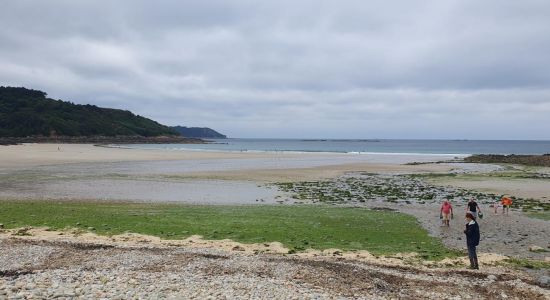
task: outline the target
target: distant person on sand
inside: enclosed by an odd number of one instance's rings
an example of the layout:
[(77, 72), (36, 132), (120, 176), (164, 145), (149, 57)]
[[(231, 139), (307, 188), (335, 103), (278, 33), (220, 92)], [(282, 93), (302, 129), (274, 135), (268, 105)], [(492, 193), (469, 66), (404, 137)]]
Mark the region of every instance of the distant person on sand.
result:
[(503, 209), (503, 214), (507, 214), (509, 213), (509, 209), (512, 204), (512, 200), (511, 198), (507, 196), (503, 196), (501, 201)]
[(471, 197), (467, 205), (466, 211), (470, 213), (477, 219), (478, 215), (481, 211), (476, 201), (472, 198)]
[(441, 207), (440, 212), (440, 217), (443, 221), (443, 225), (447, 226), (448, 228), (450, 225), (450, 219), (454, 218), (453, 217), (453, 211), (452, 206), (448, 200), (446, 199), (445, 199)]
[(476, 248), (479, 244), (480, 236), (479, 226), (474, 215), (469, 211), (466, 215), (466, 228), (463, 232), (466, 234), (467, 242), (468, 254), (470, 262), (470, 269), (479, 269), (478, 259), (477, 257)]
[(501, 205), (501, 201), (498, 201), (498, 200), (493, 204), (494, 210), (494, 214), (497, 215), (498, 213), (498, 209)]

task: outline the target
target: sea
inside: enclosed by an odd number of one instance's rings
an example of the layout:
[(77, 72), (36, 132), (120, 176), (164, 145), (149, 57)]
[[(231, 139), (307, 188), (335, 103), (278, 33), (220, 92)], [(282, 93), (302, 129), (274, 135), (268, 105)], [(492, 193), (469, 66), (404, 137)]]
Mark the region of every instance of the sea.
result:
[(168, 150), (201, 151), (246, 152), (296, 152), (339, 153), (366, 154), (427, 155), (455, 155), (490, 154), (550, 154), (550, 140), (416, 140), (394, 139), (271, 139), (249, 138), (230, 138), (228, 139), (212, 139), (206, 144), (150, 144), (122, 145), (126, 147), (144, 149), (161, 149)]

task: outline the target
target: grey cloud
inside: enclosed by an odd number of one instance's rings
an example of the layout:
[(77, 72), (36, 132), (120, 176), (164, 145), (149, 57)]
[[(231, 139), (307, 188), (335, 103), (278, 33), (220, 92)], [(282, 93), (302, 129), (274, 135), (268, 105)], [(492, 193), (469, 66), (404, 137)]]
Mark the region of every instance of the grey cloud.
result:
[[(545, 120), (550, 103), (550, 2), (533, 0), (517, 2), (487, 1), (286, 1), (41, 1), (3, 1), (0, 11), (0, 84), (32, 87), (46, 90), (52, 97), (128, 109), (170, 124), (215, 126), (233, 136), (272, 136), (413, 137), (432, 137), (503, 138), (549, 138), (550, 126)], [(501, 115), (511, 115), (519, 122), (509, 122)]]

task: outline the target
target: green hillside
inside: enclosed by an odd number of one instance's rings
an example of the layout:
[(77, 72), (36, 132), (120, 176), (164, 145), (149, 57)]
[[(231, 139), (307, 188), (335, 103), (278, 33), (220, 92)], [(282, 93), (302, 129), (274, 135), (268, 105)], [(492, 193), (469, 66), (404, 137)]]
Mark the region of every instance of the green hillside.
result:
[(46, 92), (16, 87), (0, 87), (0, 137), (54, 136), (138, 136), (149, 137), (165, 135), (179, 135), (179, 133), (168, 127), (146, 118), (134, 114), (129, 111), (116, 109), (102, 108), (92, 105), (80, 105), (69, 102), (47, 98)]
[(228, 137), (210, 128), (202, 127), (193, 127), (173, 126), (175, 127), (170, 127), (175, 130), (183, 136), (191, 138), (204, 138), (221, 139), (225, 139)]

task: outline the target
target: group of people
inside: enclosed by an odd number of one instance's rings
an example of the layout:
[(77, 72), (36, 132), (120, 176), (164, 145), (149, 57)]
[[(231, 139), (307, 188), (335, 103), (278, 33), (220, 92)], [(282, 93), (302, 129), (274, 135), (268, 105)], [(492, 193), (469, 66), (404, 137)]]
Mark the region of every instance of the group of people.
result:
[[(466, 208), (465, 220), (466, 222), (464, 233), (466, 237), (467, 246), (471, 269), (479, 269), (476, 247), (479, 245), (480, 235), (479, 225), (476, 220), (484, 217), (479, 206), (475, 200), (472, 197), (468, 202)], [(440, 207), (440, 219), (442, 219), (443, 225), (449, 227), (450, 225), (450, 220), (454, 218), (453, 212), (453, 208), (450, 202), (446, 198)], [(503, 196), (499, 204), (498, 202), (494, 204), (495, 214), (497, 214), (498, 207), (502, 206), (503, 211), (502, 213), (508, 214), (510, 206), (512, 205), (512, 201), (511, 197)]]

